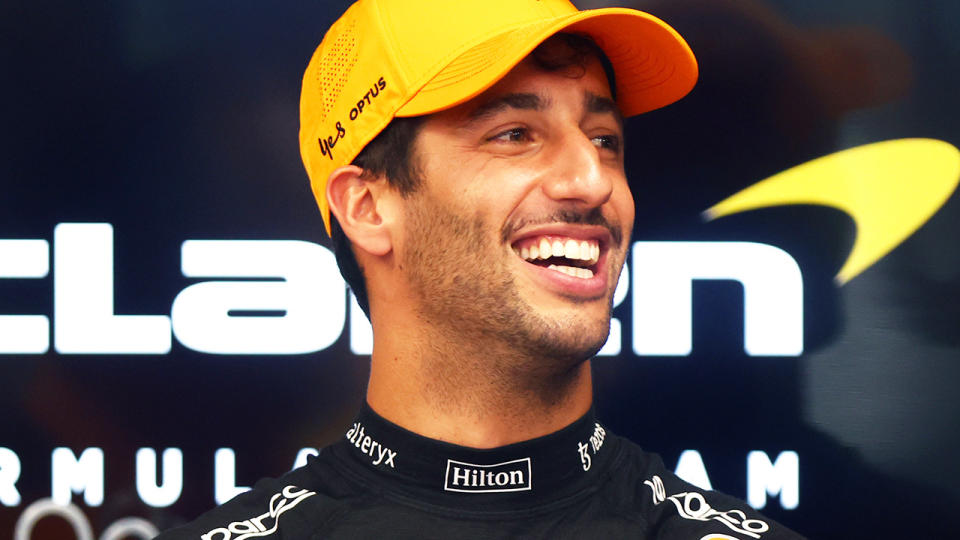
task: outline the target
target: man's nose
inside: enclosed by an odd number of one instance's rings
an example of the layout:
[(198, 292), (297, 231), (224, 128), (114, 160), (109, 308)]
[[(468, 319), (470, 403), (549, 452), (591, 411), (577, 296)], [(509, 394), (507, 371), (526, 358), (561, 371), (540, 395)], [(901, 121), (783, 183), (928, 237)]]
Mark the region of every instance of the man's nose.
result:
[(577, 132), (564, 137), (553, 154), (554, 162), (542, 184), (543, 191), (550, 199), (579, 203), (588, 208), (594, 208), (603, 205), (611, 196), (613, 184), (601, 162), (599, 151), (591, 139), (577, 129)]

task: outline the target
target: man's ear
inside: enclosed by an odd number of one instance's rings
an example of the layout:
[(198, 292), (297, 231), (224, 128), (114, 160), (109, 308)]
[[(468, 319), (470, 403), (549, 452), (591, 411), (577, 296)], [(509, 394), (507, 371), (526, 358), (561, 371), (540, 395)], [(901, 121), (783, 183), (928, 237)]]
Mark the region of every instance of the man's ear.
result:
[(334, 170), (328, 178), (326, 194), (330, 210), (337, 220), (344, 233), (355, 247), (374, 255), (380, 256), (388, 254), (392, 250), (391, 219), (386, 219), (381, 207), (385, 202), (382, 197), (389, 198), (391, 191), (384, 177), (363, 177), (363, 169), (354, 165), (348, 165)]

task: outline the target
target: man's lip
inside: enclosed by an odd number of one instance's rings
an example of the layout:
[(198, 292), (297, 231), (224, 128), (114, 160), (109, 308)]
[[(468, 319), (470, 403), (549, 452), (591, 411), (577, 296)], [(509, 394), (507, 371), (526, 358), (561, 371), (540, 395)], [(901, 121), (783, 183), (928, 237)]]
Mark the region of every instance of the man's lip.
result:
[(524, 240), (531, 238), (545, 236), (552, 236), (565, 237), (577, 240), (595, 240), (599, 242), (601, 251), (601, 255), (612, 244), (612, 236), (610, 232), (607, 228), (600, 226), (577, 225), (571, 224), (550, 224), (526, 229), (512, 236), (509, 243), (512, 247)]

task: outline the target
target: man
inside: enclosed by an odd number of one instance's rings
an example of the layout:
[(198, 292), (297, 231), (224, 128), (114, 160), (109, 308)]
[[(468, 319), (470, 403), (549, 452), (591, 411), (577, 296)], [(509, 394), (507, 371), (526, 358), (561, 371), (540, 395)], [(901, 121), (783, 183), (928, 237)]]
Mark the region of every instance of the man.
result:
[(623, 168), (622, 118), (666, 105), (685, 95), (696, 81), (696, 61), (683, 40), (666, 24), (642, 12), (620, 9), (579, 12), (565, 0), (359, 0), (332, 26), (306, 69), (301, 100), (301, 152), (342, 271), (372, 321), (374, 344), (366, 404), (344, 438), (298, 469), (277, 480), (269, 480), (164, 538), (238, 539), (273, 535), (278, 538), (600, 538), (769, 539), (798, 537), (729, 496), (701, 491), (675, 477), (656, 457), (607, 432), (593, 417), (590, 360), (608, 336), (613, 292), (625, 258), (634, 217), (634, 206)]

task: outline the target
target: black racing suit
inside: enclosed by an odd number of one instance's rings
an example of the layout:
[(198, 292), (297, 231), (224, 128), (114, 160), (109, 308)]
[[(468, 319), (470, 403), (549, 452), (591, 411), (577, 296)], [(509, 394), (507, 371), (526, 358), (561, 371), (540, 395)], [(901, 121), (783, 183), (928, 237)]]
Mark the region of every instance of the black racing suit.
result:
[(254, 488), (184, 526), (162, 534), (158, 539), (233, 540), (262, 538), (281, 539), (451, 538), (456, 540), (503, 538), (613, 538), (699, 540), (766, 540), (797, 539), (801, 536), (764, 517), (738, 499), (716, 492), (701, 490), (683, 481), (665, 468), (660, 458), (605, 430), (595, 420), (592, 411), (568, 427), (544, 437), (494, 449), (476, 450), (425, 438), (396, 426), (364, 406), (344, 438), (309, 460), (307, 464), (278, 479), (261, 480)]

